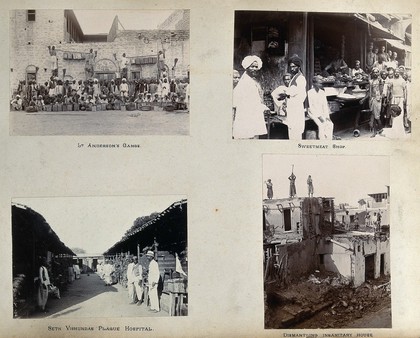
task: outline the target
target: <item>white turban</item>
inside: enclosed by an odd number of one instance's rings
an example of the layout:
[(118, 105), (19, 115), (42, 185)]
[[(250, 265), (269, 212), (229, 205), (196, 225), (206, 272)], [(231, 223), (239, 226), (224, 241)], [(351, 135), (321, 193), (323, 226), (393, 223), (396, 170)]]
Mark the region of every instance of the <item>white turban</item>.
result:
[(255, 62), (257, 62), (258, 70), (262, 68), (262, 61), (258, 56), (252, 55), (250, 56), (246, 56), (243, 60), (241, 64), (244, 69), (246, 69), (252, 64)]

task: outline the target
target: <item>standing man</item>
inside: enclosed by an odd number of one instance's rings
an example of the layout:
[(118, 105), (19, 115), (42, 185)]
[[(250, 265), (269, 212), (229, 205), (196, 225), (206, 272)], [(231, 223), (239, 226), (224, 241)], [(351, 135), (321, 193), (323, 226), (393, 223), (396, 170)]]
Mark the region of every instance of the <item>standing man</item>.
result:
[(149, 289), (150, 307), (149, 311), (156, 313), (160, 311), (160, 308), (158, 294), (158, 286), (160, 275), (158, 263), (154, 258), (155, 255), (153, 251), (149, 250), (146, 254), (146, 257), (150, 260), (148, 277)]
[(90, 49), (89, 53), (86, 54), (86, 69), (85, 67), (86, 73), (86, 78), (88, 78), (93, 77), (94, 73), (94, 69), (95, 61), (97, 54), (96, 50), (94, 53), (93, 49)]
[(120, 76), (123, 77), (127, 78), (128, 72), (128, 65), (129, 61), (127, 57), (126, 58), (126, 53), (123, 53), (121, 58), (120, 61), (120, 72), (121, 72)]
[(383, 89), (382, 81), (379, 77), (380, 72), (378, 68), (374, 67), (371, 74), (371, 78), (369, 81), (369, 107), (371, 111), (371, 115), (369, 124), (372, 131), (373, 131), (373, 135), (370, 137), (375, 137), (378, 133), (381, 135), (383, 131), (383, 128), (381, 120), (381, 116), (383, 96), (383, 92), (384, 88)]
[(346, 215), (344, 217), (344, 226), (346, 231), (349, 231), (350, 229), (350, 218), (349, 211), (346, 211)]
[(48, 48), (50, 56), (50, 61), (52, 76), (57, 76), (58, 74), (58, 63), (57, 52), (55, 48), (55, 46), (48, 46)]
[(319, 76), (313, 76), (313, 88), (308, 91), (308, 97), (309, 107), (308, 114), (311, 119), (315, 122), (318, 127), (318, 134), (319, 139), (324, 140), (333, 140), (333, 131), (334, 125), (330, 118), (330, 110), (328, 105), (327, 98), (325, 92), (322, 87), (322, 78)]
[(136, 288), (137, 301), (137, 305), (141, 305), (142, 301), (143, 289), (143, 268), (139, 262), (137, 256), (134, 256), (134, 262), (133, 260), (134, 266), (133, 265), (134, 285), (135, 290)]
[(386, 131), (385, 135), (394, 138), (402, 138), (405, 136), (404, 117), (403, 111), (406, 103), (407, 93), (407, 85), (403, 78), (400, 75), (398, 70), (395, 71), (393, 68), (388, 68), (388, 79), (387, 86), (390, 91), (390, 95), (391, 99), (390, 104), (392, 109), (390, 110), (399, 109), (400, 114), (391, 115), (391, 121), (392, 128)]
[(369, 43), (368, 52), (366, 58), (366, 70), (368, 74), (370, 74), (376, 61), (377, 61), (377, 53), (376, 55), (373, 51), (373, 42)]
[(126, 275), (127, 279), (127, 285), (129, 301), (130, 301), (129, 304), (134, 304), (136, 303), (135, 298), (136, 300), (135, 281), (135, 277), (133, 269), (135, 264), (133, 258), (129, 256), (128, 262), (129, 260), (129, 263), (127, 267)]
[(133, 269), (132, 269), (134, 277), (134, 283), (135, 291), (137, 298), (137, 305), (141, 305), (142, 301), (143, 289), (143, 281), (142, 277), (143, 273), (142, 265), (138, 263), (138, 257), (134, 255), (133, 262)]
[(262, 60), (257, 56), (251, 55), (245, 57), (242, 62), (242, 66), (245, 70), (245, 71), (233, 91), (233, 106), (234, 110), (233, 129), (233, 138), (238, 139), (258, 139), (260, 135), (264, 135), (267, 134), (267, 130), (264, 113), (268, 109), (263, 102), (262, 89), (258, 80), (258, 75), (263, 65)]
[(110, 260), (106, 260), (105, 263), (103, 270), (104, 274), (104, 276), (105, 286), (109, 286), (112, 285), (112, 276), (114, 273), (114, 267), (110, 262)]
[(290, 198), (292, 198), (296, 196), (296, 188), (295, 183), (296, 177), (293, 172), (293, 168), (292, 167), (292, 172), (290, 176), (288, 178), (290, 182), (290, 187), (289, 194)]
[(271, 181), (271, 179), (268, 179), (266, 183), (265, 181), (267, 188), (267, 197), (268, 199), (272, 199), (273, 197), (273, 185)]
[(305, 125), (305, 121), (304, 102), (307, 96), (306, 89), (306, 80), (301, 71), (302, 61), (297, 55), (293, 55), (288, 61), (289, 71), (292, 76), (289, 86), (286, 91), (286, 94), (280, 94), (278, 99), (283, 100), (287, 97), (287, 113), (288, 111), (287, 120), (289, 135), (289, 139), (297, 140), (301, 140)]
[(313, 197), (314, 190), (313, 183), (311, 176), (312, 175), (309, 175), (307, 180), (308, 190), (308, 195), (309, 197)]
[(39, 271), (39, 285), (37, 297), (37, 301), (39, 309), (43, 312), (47, 312), (46, 308), (46, 304), (48, 299), (48, 293), (50, 284), (51, 285), (47, 268), (47, 261), (45, 257), (42, 257), (41, 260)]

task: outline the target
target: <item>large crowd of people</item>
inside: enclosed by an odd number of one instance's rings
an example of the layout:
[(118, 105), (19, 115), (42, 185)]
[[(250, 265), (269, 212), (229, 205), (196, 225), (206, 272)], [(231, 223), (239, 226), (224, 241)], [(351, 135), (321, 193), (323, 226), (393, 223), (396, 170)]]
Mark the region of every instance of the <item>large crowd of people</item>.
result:
[[(341, 139), (333, 134), (334, 125), (330, 117), (331, 111), (328, 102), (325, 85), (338, 85), (345, 91), (348, 87), (362, 93), (362, 97), (345, 94), (354, 99), (359, 99), (361, 107), (366, 103), (370, 112), (369, 127), (373, 137), (380, 135), (392, 138), (401, 138), (411, 131), (411, 113), (410, 109), (411, 83), (411, 76), (404, 66), (397, 62), (398, 54), (392, 51), (385, 52), (385, 46), (382, 46), (381, 52), (375, 52), (374, 45), (370, 44), (368, 49), (366, 67), (362, 69), (360, 60), (354, 60), (354, 68), (350, 68), (338, 52), (334, 60), (312, 77), (312, 88), (307, 91), (307, 81), (301, 69), (303, 61), (296, 53), (287, 60), (288, 70), (282, 77), (283, 83), (271, 92), (273, 107), (268, 104), (259, 80), (259, 72), (263, 65), (262, 59), (254, 55), (247, 56), (242, 60), (243, 73), (238, 81), (239, 74), (238, 70), (233, 70), (233, 139), (256, 138), (267, 134), (270, 122), (270, 117), (277, 116), (281, 122), (287, 126), (289, 139), (302, 140), (305, 129), (305, 120), (307, 116), (314, 121), (318, 128), (318, 138), (327, 140)], [(359, 118), (362, 107), (358, 113)]]
[(180, 110), (187, 110), (189, 101), (189, 80), (185, 78), (170, 78), (163, 72), (159, 79), (138, 79), (128, 80), (124, 77), (110, 80), (99, 80), (95, 78), (90, 78), (86, 80), (64, 80), (52, 75), (46, 83), (39, 83), (35, 80), (21, 81), (15, 91), (11, 103), (11, 110), (16, 111), (23, 110), (29, 112), (47, 111), (52, 110), (52, 105), (58, 105), (60, 110), (80, 110), (84, 111), (99, 110), (120, 110), (122, 105), (127, 110), (135, 110), (147, 105), (156, 105), (160, 106), (171, 105)]

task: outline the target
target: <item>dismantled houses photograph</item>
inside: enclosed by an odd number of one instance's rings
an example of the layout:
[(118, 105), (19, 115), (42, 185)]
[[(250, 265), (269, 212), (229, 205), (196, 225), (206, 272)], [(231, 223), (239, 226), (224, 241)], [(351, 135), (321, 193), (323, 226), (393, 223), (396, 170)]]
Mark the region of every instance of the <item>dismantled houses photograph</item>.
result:
[(79, 10), (24, 9), (10, 11), (10, 135), (188, 135), (189, 131), (190, 23), (189, 10)]
[[(356, 328), (391, 328), (390, 227), (390, 213), (389, 158), (377, 156), (368, 157), (354, 156), (297, 156), (263, 155), (263, 226), (265, 329), (297, 328), (301, 329)], [(376, 167), (376, 171), (360, 171), (361, 163), (365, 169)]]
[(411, 132), (411, 83), (412, 55), (411, 50), (412, 16), (408, 14), (295, 12), (274, 11), (235, 11), (234, 26), (233, 76), (233, 139), (290, 139), (349, 140), (361, 138), (372, 138), (376, 140), (408, 138)]
[(120, 197), (90, 197), (20, 198), (12, 200), (13, 288), (13, 318), (149, 317), (188, 316), (188, 257), (187, 234), (187, 200), (181, 196)]

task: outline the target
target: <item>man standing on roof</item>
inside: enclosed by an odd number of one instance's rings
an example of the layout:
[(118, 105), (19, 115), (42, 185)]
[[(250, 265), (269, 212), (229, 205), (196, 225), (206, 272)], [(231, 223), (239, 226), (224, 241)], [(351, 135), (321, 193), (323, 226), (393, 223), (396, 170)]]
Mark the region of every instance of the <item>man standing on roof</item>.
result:
[(271, 179), (269, 179), (264, 183), (266, 183), (267, 189), (267, 197), (268, 199), (272, 199), (273, 197), (273, 182), (272, 184)]
[(314, 190), (313, 183), (311, 176), (312, 175), (309, 175), (307, 180), (308, 190), (308, 195), (309, 197), (313, 197)]
[(290, 182), (290, 187), (289, 194), (290, 198), (292, 198), (296, 196), (296, 187), (295, 185), (296, 177), (293, 172), (293, 169), (292, 172), (290, 176), (288, 178)]
[(158, 294), (158, 286), (160, 275), (158, 263), (154, 258), (155, 255), (153, 251), (149, 250), (146, 254), (146, 257), (150, 260), (148, 277), (149, 289), (150, 307), (149, 311), (156, 313), (160, 311), (160, 308)]

